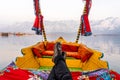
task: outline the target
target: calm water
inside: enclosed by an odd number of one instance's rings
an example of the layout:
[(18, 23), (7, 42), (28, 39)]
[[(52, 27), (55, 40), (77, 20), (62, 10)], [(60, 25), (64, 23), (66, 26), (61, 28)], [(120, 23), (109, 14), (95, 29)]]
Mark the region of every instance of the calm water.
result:
[[(82, 37), (79, 42), (81, 42), (85, 44), (89, 47), (97, 50), (104, 53), (104, 57), (101, 59), (104, 60), (108, 61), (110, 68), (111, 69), (112, 69), (120, 73), (120, 61), (119, 63), (120, 59), (120, 36), (91, 36), (89, 37)], [(22, 48), (25, 47), (35, 44), (40, 41), (42, 41), (42, 37), (41, 36), (33, 35), (31, 36), (18, 36), (20, 37), (14, 36), (4, 37), (0, 37), (0, 69), (1, 69), (8, 65), (11, 61), (15, 61), (16, 57), (18, 56), (22, 56), (21, 51)], [(76, 37), (76, 34), (48, 34), (47, 36), (49, 41), (51, 41), (56, 39), (60, 36), (63, 36), (66, 40), (71, 42), (75, 41)]]

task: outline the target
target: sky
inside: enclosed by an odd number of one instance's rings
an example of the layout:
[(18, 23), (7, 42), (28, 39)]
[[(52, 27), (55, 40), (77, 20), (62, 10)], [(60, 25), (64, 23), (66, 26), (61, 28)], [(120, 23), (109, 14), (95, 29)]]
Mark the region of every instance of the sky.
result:
[[(59, 20), (79, 20), (81, 15), (83, 11), (84, 3), (82, 0), (40, 0), (40, 5), (42, 13), (44, 17), (44, 20), (54, 20), (52, 21)], [(35, 16), (34, 11), (34, 9), (33, 0), (0, 0), (0, 24), (9, 24), (17, 22), (32, 21), (34, 21)], [(98, 20), (103, 19), (109, 17), (120, 17), (120, 9), (119, 11), (120, 5), (120, 0), (92, 0), (92, 6), (90, 11), (89, 18), (91, 20)]]

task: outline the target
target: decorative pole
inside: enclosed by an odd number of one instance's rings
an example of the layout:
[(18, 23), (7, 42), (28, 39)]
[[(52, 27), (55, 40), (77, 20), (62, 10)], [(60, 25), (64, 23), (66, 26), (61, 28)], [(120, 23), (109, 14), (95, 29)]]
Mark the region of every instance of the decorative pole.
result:
[(39, 0), (32, 0), (34, 1), (35, 13), (36, 16), (34, 24), (32, 28), (32, 30), (36, 31), (37, 36), (38, 35), (42, 35), (43, 33), (44, 41), (47, 41), (46, 35), (43, 22), (43, 18), (40, 7), (39, 2)]
[(80, 19), (81, 20), (78, 31), (76, 41), (75, 41), (77, 44), (81, 35), (88, 36), (90, 36), (92, 34), (91, 31), (89, 22), (88, 17), (89, 12), (91, 7), (92, 0), (83, 0), (86, 1), (84, 8), (83, 13)]
[(44, 27), (44, 26), (43, 24), (42, 29), (44, 40), (45, 41), (47, 41), (46, 33)]

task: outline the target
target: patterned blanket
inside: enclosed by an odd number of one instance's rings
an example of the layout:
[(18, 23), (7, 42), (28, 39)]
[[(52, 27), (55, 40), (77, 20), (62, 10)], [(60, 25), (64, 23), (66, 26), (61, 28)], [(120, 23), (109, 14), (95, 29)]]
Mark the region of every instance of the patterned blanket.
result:
[[(2, 70), (0, 72), (0, 80), (47, 80), (47, 79), (49, 75), (50, 71), (46, 70), (41, 71), (39, 70), (27, 70), (21, 69), (16, 66), (14, 62), (11, 62), (9, 65)], [(106, 69), (97, 69), (99, 70), (89, 71), (82, 71), (84, 72), (80, 71), (71, 71), (72, 76), (73, 80), (120, 80), (120, 74), (112, 70)]]

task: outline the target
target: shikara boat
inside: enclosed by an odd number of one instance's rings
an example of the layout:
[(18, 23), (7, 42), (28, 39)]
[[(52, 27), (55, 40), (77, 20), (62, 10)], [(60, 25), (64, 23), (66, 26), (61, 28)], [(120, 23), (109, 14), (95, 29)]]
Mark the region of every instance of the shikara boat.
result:
[(82, 36), (88, 36), (92, 35), (88, 18), (89, 10), (90, 10), (92, 1), (90, 0), (83, 0), (86, 2), (85, 5), (83, 12), (83, 14), (81, 17), (80, 25), (78, 30), (77, 37), (75, 42), (71, 42), (67, 41), (62, 37), (61, 36), (57, 39), (53, 41), (51, 41), (47, 40), (43, 22), (43, 18), (39, 4), (39, 0), (34, 0), (35, 10), (36, 17), (35, 20), (32, 30), (35, 30), (37, 35), (43, 35), (44, 39), (44, 41), (40, 41), (37, 43), (27, 47), (21, 49), (21, 54), (22, 52), (23, 56), (19, 56), (17, 57), (15, 62), (13, 62), (6, 67), (6, 68), (1, 71), (0, 72), (0, 80), (47, 80), (50, 71), (54, 64), (52, 61), (52, 57), (54, 53), (54, 46), (56, 42), (60, 42), (62, 45), (62, 50), (66, 52), (67, 54), (66, 62), (69, 69), (70, 69), (73, 79), (74, 80), (120, 80), (120, 74), (114, 71), (109, 69), (109, 63), (100, 59), (103, 57), (103, 53), (94, 49), (90, 48), (86, 45), (82, 43), (79, 43), (79, 37)]

